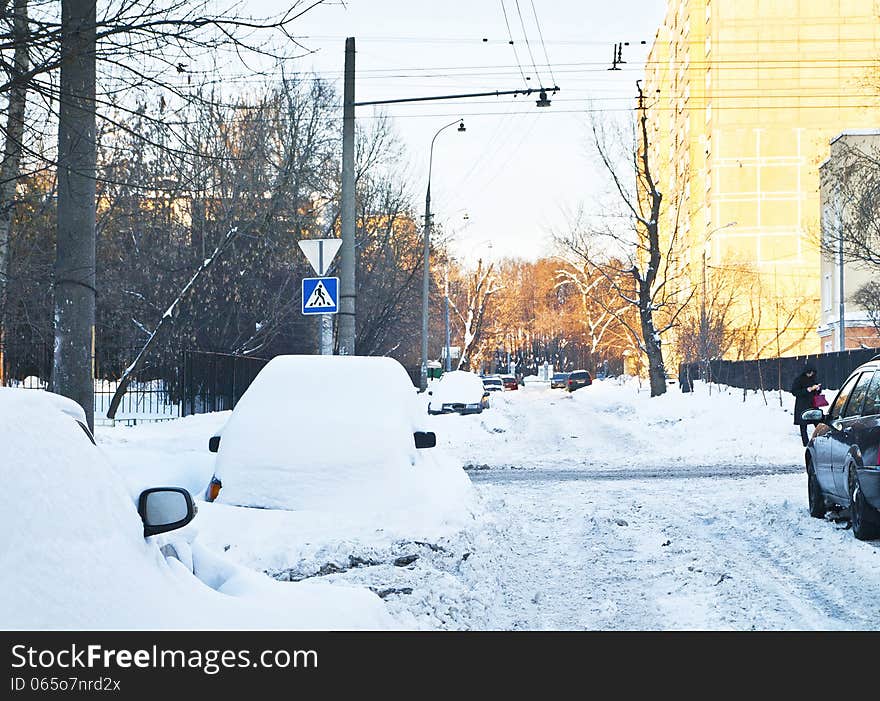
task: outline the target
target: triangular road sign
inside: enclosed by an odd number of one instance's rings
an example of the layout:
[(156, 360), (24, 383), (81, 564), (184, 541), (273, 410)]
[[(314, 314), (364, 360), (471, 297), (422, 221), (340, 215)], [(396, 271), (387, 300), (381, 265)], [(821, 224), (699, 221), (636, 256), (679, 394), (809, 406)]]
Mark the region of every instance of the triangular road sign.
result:
[(323, 276), (329, 268), (332, 261), (342, 245), (342, 239), (337, 238), (333, 239), (311, 239), (301, 240), (297, 243), (318, 275)]

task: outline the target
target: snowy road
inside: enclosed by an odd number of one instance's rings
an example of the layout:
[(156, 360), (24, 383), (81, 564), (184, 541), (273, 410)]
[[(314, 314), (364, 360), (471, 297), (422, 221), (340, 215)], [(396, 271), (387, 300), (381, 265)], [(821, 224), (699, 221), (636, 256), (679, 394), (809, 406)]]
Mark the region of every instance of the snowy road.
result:
[(483, 473), (476, 484), (495, 512), (497, 557), (493, 564), (508, 618), (487, 622), (491, 628), (520, 629), (876, 629), (880, 624), (880, 605), (876, 593), (880, 577), (880, 544), (858, 543), (841, 524), (809, 519), (803, 503), (804, 479), (799, 475), (673, 480), (665, 479), (557, 480), (535, 472), (519, 472), (513, 481), (508, 473)]
[(472, 626), (496, 629), (877, 629), (880, 625), (880, 544), (855, 542), (845, 522), (811, 520), (807, 513), (801, 449), (791, 419), (776, 395), (742, 397), (742, 392), (688, 395), (673, 391), (658, 400), (626, 388), (601, 383), (571, 395), (535, 387), (497, 397), (493, 409), (476, 422), (438, 416), (438, 437), (450, 428), (447, 449), (458, 454), (491, 513), (486, 538), (492, 545), (475, 556), (471, 578), (494, 582), (501, 600)]
[[(239, 563), (285, 581), (311, 578), (372, 588), (403, 627), (419, 629), (641, 630), (660, 629), (880, 629), (880, 544), (855, 541), (845, 521), (811, 519), (807, 512), (802, 447), (785, 397), (716, 390), (683, 395), (676, 390), (654, 400), (634, 385), (607, 382), (570, 394), (536, 386), (492, 396), (492, 408), (477, 416), (430, 416), (440, 451), (466, 469), (481, 499), (478, 517), (466, 525), (426, 527), (388, 520), (368, 526), (340, 515), (240, 509), (203, 504), (197, 525), (202, 542)], [(135, 485), (159, 479), (184, 485), (197, 493), (211, 476), (212, 456), (204, 450), (205, 440), (226, 418), (208, 414), (162, 425), (102, 431), (99, 440)]]

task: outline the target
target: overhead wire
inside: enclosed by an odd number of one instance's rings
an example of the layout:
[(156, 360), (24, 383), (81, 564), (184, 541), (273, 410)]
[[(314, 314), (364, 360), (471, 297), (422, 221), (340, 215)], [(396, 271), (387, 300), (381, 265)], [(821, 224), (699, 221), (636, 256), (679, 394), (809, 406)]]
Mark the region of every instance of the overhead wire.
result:
[(543, 84), (541, 77), (536, 65), (528, 37), (528, 33), (526, 29), (520, 7), (519, 0), (515, 0), (515, 4), (522, 28), (524, 40), (537, 78), (540, 84)]
[(523, 82), (524, 86), (528, 88), (529, 86), (517, 52), (504, 3), (504, 0), (500, 0), (501, 7), (508, 33), (509, 39), (509, 43), (512, 47)]
[(549, 58), (546, 46), (538, 17), (533, 0), (531, 0), (531, 4), (537, 29), (545, 57), (545, 60), (549, 70), (550, 76), (554, 86), (558, 85), (557, 84)]

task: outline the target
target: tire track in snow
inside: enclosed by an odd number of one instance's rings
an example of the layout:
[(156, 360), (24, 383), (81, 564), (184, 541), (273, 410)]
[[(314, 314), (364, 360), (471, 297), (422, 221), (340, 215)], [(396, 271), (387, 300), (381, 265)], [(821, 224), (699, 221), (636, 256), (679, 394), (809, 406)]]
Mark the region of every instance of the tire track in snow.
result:
[(855, 629), (880, 627), (880, 611), (874, 595), (880, 583), (880, 546), (855, 542), (849, 533), (839, 533), (833, 524), (810, 519), (802, 505), (801, 481), (790, 476), (690, 481), (649, 480), (631, 481), (574, 480), (553, 482), (544, 473), (536, 480), (493, 481), (491, 471), (476, 482), (500, 516), (505, 549), (498, 575), (508, 609), (518, 614), (498, 627), (545, 629), (653, 629), (676, 628), (719, 629)]

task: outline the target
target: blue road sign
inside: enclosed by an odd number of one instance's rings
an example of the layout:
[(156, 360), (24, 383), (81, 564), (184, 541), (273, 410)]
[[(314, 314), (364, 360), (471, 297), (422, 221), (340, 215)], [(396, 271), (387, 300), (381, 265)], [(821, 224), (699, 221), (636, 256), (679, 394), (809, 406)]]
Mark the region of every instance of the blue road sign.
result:
[(315, 314), (336, 314), (338, 310), (338, 303), (339, 277), (321, 277), (319, 278), (303, 278), (302, 283), (302, 313), (306, 315)]

